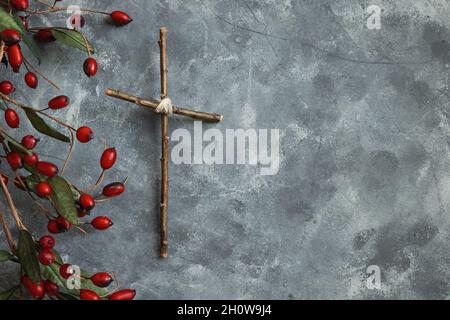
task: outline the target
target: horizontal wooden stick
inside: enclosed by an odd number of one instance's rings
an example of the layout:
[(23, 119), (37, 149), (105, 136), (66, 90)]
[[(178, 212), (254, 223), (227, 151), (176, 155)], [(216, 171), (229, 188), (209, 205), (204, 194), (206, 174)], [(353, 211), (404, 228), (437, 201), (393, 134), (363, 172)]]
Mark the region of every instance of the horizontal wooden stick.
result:
[[(145, 107), (155, 110), (160, 102), (154, 99), (144, 99), (134, 96), (128, 94), (114, 89), (108, 88), (105, 90), (105, 94), (112, 97), (126, 101)], [(173, 106), (173, 113), (189, 117), (207, 122), (219, 122), (223, 120), (223, 116), (215, 113), (210, 113), (192, 110), (185, 108)]]

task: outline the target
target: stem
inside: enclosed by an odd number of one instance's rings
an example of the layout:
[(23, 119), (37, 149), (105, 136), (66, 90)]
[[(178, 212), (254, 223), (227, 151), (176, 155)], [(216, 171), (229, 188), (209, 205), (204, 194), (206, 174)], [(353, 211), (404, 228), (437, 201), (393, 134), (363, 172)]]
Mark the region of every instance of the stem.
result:
[[(168, 114), (161, 114), (161, 137), (162, 141), (161, 172), (161, 190), (160, 213), (160, 246), (160, 257), (165, 259), (168, 255), (168, 235), (167, 216), (169, 192), (169, 177), (168, 175), (169, 165), (168, 161), (169, 157), (169, 138), (168, 129), (169, 125), (168, 118)], [(160, 31), (160, 39), (159, 43), (160, 49), (160, 62), (161, 84), (161, 99), (167, 98), (167, 65), (166, 42), (167, 29), (161, 26)]]
[(3, 58), (4, 52), (4, 46), (5, 46), (3, 41), (0, 41), (0, 62)]
[[(105, 94), (114, 98), (115, 98), (133, 103), (137, 105), (145, 107), (150, 109), (155, 110), (159, 104), (159, 101), (154, 99), (144, 99), (134, 96), (130, 95), (126, 93), (115, 89), (108, 88), (105, 90)], [(199, 120), (207, 122), (219, 122), (223, 120), (223, 116), (215, 113), (210, 113), (198, 111), (176, 106), (173, 106), (173, 113), (181, 115), (186, 116)]]
[(77, 130), (60, 120), (46, 113), (41, 110), (36, 109), (32, 107), (19, 102), (17, 100), (13, 99), (8, 96), (3, 94), (0, 91), (0, 97), (5, 100), (13, 104), (22, 109), (26, 110), (30, 110), (37, 113), (42, 115), (48, 118), (66, 128), (73, 131)]
[(13, 239), (11, 231), (5, 218), (5, 216), (3, 211), (0, 207), (0, 222), (2, 225), (5, 235), (8, 245), (13, 254), (16, 250), (16, 245), (14, 239)]
[(15, 206), (13, 200), (9, 191), (3, 180), (4, 179), (0, 179), (0, 185), (6, 198), (8, 205), (10, 208), (13, 218), (15, 221), (16, 225), (19, 230), (27, 230), (21, 219), (16, 207)]
[(69, 163), (71, 156), (73, 152), (74, 142), (74, 135), (72, 131), (73, 130), (69, 130), (70, 136), (71, 134), (69, 150), (66, 158), (63, 165), (61, 172), (61, 176), (64, 176), (64, 173)]
[(26, 67), (32, 69), (32, 71), (38, 74), (39, 75), (51, 85), (58, 90), (60, 90), (60, 88), (52, 81), (41, 72), (28, 61), (27, 59), (23, 58), (24, 62)]
[(84, 33), (80, 31), (77, 30), (80, 34), (82, 37), (85, 44), (86, 49), (87, 51), (88, 57), (91, 57), (92, 56), (89, 43)]
[[(31, 15), (37, 15), (51, 13), (63, 11), (68, 11), (66, 10), (70, 7), (63, 7), (49, 6), (48, 4), (41, 2), (43, 1), (37, 1), (40, 3), (48, 7), (48, 9), (44, 10), (24, 10)], [(84, 12), (100, 14), (106, 15), (110, 15), (110, 13), (105, 12), (94, 9), (88, 8), (80, 8), (79, 11)]]

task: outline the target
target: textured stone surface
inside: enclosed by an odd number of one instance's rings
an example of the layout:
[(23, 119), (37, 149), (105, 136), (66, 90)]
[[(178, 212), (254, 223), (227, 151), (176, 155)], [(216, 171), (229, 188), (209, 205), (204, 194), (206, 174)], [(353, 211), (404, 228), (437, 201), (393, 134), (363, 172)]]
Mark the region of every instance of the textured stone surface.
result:
[[(449, 117), (450, 7), (447, 0), (413, 1), (273, 1), (139, 1), (127, 1), (127, 10), (135, 20), (130, 26), (118, 30), (105, 24), (100, 17), (88, 16), (85, 30), (98, 48), (99, 76), (88, 80), (81, 71), (84, 54), (51, 44), (42, 66), (74, 100), (70, 110), (56, 113), (75, 126), (86, 123), (119, 151), (119, 163), (108, 175), (108, 181), (130, 176), (127, 195), (98, 208), (96, 212), (110, 215), (116, 223), (111, 231), (84, 235), (73, 232), (59, 237), (59, 248), (69, 260), (89, 269), (116, 271), (122, 285), (136, 287), (140, 299), (185, 298), (279, 298), (283, 299), (326, 298), (447, 298), (450, 292), (449, 217), (450, 194)], [(281, 133), (280, 170), (276, 176), (260, 176), (258, 167), (231, 165), (171, 165), (170, 214), (170, 259), (158, 260), (159, 120), (152, 112), (103, 96), (105, 87), (113, 87), (143, 96), (157, 97), (159, 92), (158, 28), (161, 24), (169, 28), (169, 93), (176, 104), (199, 106), (206, 111), (222, 113), (226, 119), (219, 125), (204, 125), (224, 131), (228, 128), (279, 128)], [(98, 139), (88, 145), (77, 145), (72, 165), (67, 175), (81, 185), (91, 184), (99, 172), (97, 162), (102, 143)], [(45, 222), (23, 196), (16, 196), (26, 220), (38, 234), (45, 231)], [(367, 30), (365, 9), (372, 3), (382, 7), (381, 30)], [(381, 290), (366, 289), (366, 267), (378, 264), (382, 273)], [(34, 105), (44, 105), (55, 92), (44, 83), (36, 93), (24, 92)], [(64, 150), (64, 145), (46, 140), (38, 150), (58, 162)], [(4, 263), (0, 268), (0, 289), (13, 284), (18, 270)], [(78, 1), (87, 6), (110, 10), (122, 7), (120, 1)], [(193, 130), (192, 120), (174, 117), (170, 121), (171, 130), (182, 128)], [(63, 15), (50, 21), (61, 23), (67, 17)]]

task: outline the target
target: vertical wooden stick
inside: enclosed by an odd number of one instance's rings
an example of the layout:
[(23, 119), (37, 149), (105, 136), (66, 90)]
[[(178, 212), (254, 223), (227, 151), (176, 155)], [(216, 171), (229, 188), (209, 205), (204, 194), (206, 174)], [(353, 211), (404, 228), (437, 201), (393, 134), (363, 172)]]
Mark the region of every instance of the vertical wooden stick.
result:
[[(169, 150), (168, 119), (168, 114), (162, 114), (161, 119), (162, 154), (161, 159), (161, 190), (160, 213), (160, 257), (165, 259), (168, 255), (168, 246), (167, 213), (168, 205), (169, 183), (168, 171), (169, 161)], [(167, 98), (167, 73), (166, 50), (166, 39), (167, 29), (161, 26), (160, 31), (160, 38), (159, 42), (160, 50), (160, 62), (161, 84), (161, 99)]]

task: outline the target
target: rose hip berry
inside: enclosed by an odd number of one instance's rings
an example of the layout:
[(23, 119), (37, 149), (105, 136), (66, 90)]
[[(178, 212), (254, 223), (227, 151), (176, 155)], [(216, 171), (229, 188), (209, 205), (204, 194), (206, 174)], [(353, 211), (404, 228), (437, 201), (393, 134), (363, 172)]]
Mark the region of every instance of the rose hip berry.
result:
[(46, 176), (51, 178), (56, 176), (57, 175), (59, 171), (57, 167), (57, 166), (52, 163), (49, 162), (39, 161), (36, 165), (38, 172)]
[(86, 143), (93, 139), (93, 132), (90, 128), (86, 126), (83, 126), (79, 128), (76, 133), (77, 140), (82, 143)]
[(47, 197), (51, 195), (52, 193), (52, 188), (51, 186), (48, 182), (42, 181), (36, 185), (36, 192), (39, 196), (43, 197)]
[(56, 258), (52, 250), (50, 249), (44, 249), (39, 252), (38, 259), (40, 263), (47, 266), (55, 262)]
[(125, 191), (125, 187), (123, 183), (119, 182), (114, 182), (116, 183), (112, 183), (104, 187), (102, 193), (105, 196), (110, 197), (114, 197), (118, 196), (124, 192)]
[(17, 151), (13, 151), (7, 154), (7, 161), (13, 170), (16, 170), (22, 167), (23, 165), (22, 159), (20, 155)]
[(60, 95), (52, 99), (48, 102), (48, 107), (53, 110), (61, 109), (67, 107), (70, 103), (70, 98), (64, 95)]
[(40, 42), (49, 42), (54, 41), (56, 40), (52, 33), (50, 29), (46, 29), (44, 28), (45, 29), (41, 29), (34, 35), (35, 39)]
[(91, 195), (87, 194), (82, 194), (79, 199), (79, 203), (81, 207), (85, 210), (89, 211), (93, 209), (95, 205), (95, 201), (93, 197)]
[(83, 300), (101, 300), (100, 296), (95, 292), (91, 290), (85, 289), (81, 289), (80, 292), (80, 299)]
[(30, 154), (32, 155), (26, 154), (22, 157), (26, 165), (27, 163), (27, 165), (32, 167), (36, 165), (36, 164), (39, 160), (38, 155), (35, 153)]
[(112, 283), (113, 279), (111, 275), (105, 272), (100, 272), (95, 274), (90, 278), (94, 285), (103, 288), (107, 287)]
[(14, 9), (23, 11), (24, 10), (28, 9), (29, 5), (29, 1), (27, 0), (10, 0), (10, 4)]
[(91, 224), (95, 229), (100, 230), (105, 230), (109, 228), (113, 225), (113, 223), (108, 217), (104, 216), (100, 216), (95, 218), (91, 221)]
[(27, 135), (22, 138), (21, 143), (24, 147), (30, 150), (34, 149), (39, 141), (39, 138), (37, 138), (32, 135)]
[(13, 85), (10, 81), (6, 80), (1, 82), (0, 83), (0, 92), (5, 95), (9, 95), (15, 91), (15, 89)]
[(116, 153), (116, 149), (114, 148), (108, 148), (110, 149), (106, 149), (103, 153), (100, 160), (100, 164), (103, 170), (107, 170), (111, 168), (115, 163), (117, 155)]
[(108, 298), (110, 300), (133, 300), (136, 294), (136, 291), (133, 289), (124, 289), (111, 294)]
[(19, 17), (23, 24), (26, 31), (27, 30), (28, 32), (29, 28), (29, 24), (28, 20), (29, 16), (19, 16)]
[(122, 11), (112, 11), (114, 12), (110, 13), (110, 16), (115, 23), (120, 26), (126, 25), (133, 21), (133, 19), (126, 13)]
[(14, 45), (20, 42), (21, 40), (21, 36), (19, 32), (13, 29), (4, 29), (0, 34), (0, 39), (8, 46)]
[(11, 66), (13, 70), (13, 72), (18, 73), (22, 64), (23, 60), (23, 58), (21, 50), (19, 44), (14, 44), (16, 45), (8, 46), (7, 54), (9, 63)]
[(20, 123), (20, 119), (17, 113), (14, 109), (8, 108), (7, 108), (4, 114), (5, 119), (7, 123), (10, 128), (18, 128)]
[(57, 284), (49, 280), (45, 280), (44, 283), (45, 290), (47, 295), (52, 296), (53, 296), (59, 293), (59, 288)]
[(54, 219), (53, 220), (49, 220), (47, 225), (47, 229), (50, 233), (55, 234), (61, 233), (62, 231)]
[(27, 72), (25, 75), (24, 79), (27, 86), (33, 89), (35, 89), (38, 85), (38, 79), (36, 75), (32, 72)]
[(69, 279), (75, 273), (73, 268), (72, 265), (68, 264), (62, 264), (59, 269), (59, 272), (61, 276), (65, 279)]
[(83, 65), (83, 69), (85, 73), (88, 77), (94, 77), (96, 74), (98, 70), (98, 66), (97, 62), (94, 58), (90, 57), (85, 60)]
[(24, 275), (21, 278), (21, 282), (23, 286), (27, 289), (33, 298), (37, 299), (41, 299), (45, 296), (45, 292), (44, 283), (42, 280), (37, 284), (34, 283), (28, 276)]
[(55, 220), (55, 221), (58, 226), (60, 230), (64, 232), (70, 230), (71, 226), (72, 226), (70, 222), (62, 216), (60, 214)]
[(48, 235), (41, 237), (39, 241), (39, 244), (42, 249), (51, 249), (55, 246), (56, 242), (54, 238), (55, 237), (49, 236), (51, 235)]

